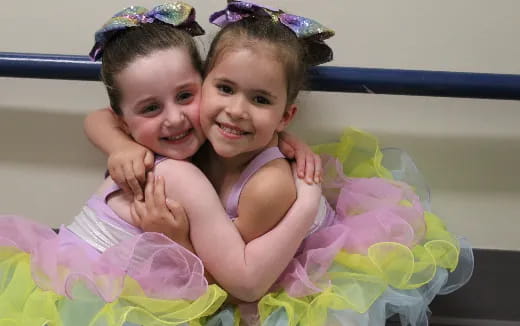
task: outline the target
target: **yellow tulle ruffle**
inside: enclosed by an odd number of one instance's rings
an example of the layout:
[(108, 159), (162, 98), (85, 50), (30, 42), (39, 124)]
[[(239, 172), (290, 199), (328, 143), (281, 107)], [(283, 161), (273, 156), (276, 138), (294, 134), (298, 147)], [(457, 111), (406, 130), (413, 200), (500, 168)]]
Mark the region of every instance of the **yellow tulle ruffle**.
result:
[(73, 300), (52, 291), (44, 291), (37, 286), (31, 276), (30, 257), (28, 253), (18, 251), (12, 247), (0, 247), (0, 326), (12, 326), (16, 325), (25, 326), (67, 326), (71, 325), (80, 326), (120, 326), (127, 322), (143, 325), (155, 326), (188, 324), (194, 326), (202, 325), (207, 316), (213, 315), (224, 302), (228, 294), (216, 285), (210, 285), (205, 294), (193, 301), (181, 300), (165, 300), (146, 297), (138, 283), (130, 277), (126, 277), (122, 293), (117, 300), (106, 304), (96, 295), (92, 293), (79, 282), (75, 286), (73, 292)]
[[(460, 252), (459, 241), (448, 231), (441, 219), (431, 212), (424, 212), (426, 233), (420, 244), (410, 248), (399, 243), (389, 242), (376, 243), (370, 246), (366, 255), (341, 251), (337, 254), (332, 265), (319, 286), (324, 290), (317, 294), (299, 298), (291, 297), (284, 290), (263, 296), (259, 304), (260, 319), (264, 321), (275, 311), (280, 308), (284, 309), (289, 322), (288, 326), (305, 325), (323, 325), (327, 319), (328, 309), (343, 310), (348, 309), (364, 314), (389, 286), (397, 289), (406, 290), (417, 289), (431, 281), (439, 267), (452, 271), (457, 267)], [(382, 166), (383, 155), (375, 137), (355, 129), (347, 129), (338, 143), (318, 145), (312, 148), (316, 153), (329, 155), (338, 159), (342, 165), (345, 176), (365, 178), (376, 177), (392, 179), (392, 174)]]

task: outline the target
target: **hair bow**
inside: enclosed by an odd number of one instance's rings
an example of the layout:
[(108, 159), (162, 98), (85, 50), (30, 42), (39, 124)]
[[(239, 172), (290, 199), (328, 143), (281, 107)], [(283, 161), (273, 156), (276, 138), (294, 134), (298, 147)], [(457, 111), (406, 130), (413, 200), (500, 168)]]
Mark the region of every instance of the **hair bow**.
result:
[(304, 40), (308, 46), (309, 64), (316, 65), (324, 63), (332, 60), (333, 54), (332, 49), (323, 41), (335, 35), (334, 31), (311, 19), (283, 12), (282, 10), (248, 2), (242, 1), (228, 1), (227, 7), (223, 10), (213, 13), (210, 17), (210, 22), (220, 27), (224, 27), (229, 24), (239, 21), (247, 17), (271, 17), (274, 21), (282, 24), (291, 30), (300, 39)]
[(200, 25), (195, 21), (195, 9), (191, 6), (182, 2), (175, 2), (156, 6), (150, 10), (146, 8), (138, 6), (130, 6), (117, 13), (102, 26), (95, 34), (95, 44), (89, 54), (90, 58), (96, 61), (102, 57), (103, 49), (107, 41), (117, 32), (131, 27), (135, 27), (143, 24), (152, 23), (156, 20), (180, 28), (184, 30), (193, 36), (203, 35), (204, 31)]

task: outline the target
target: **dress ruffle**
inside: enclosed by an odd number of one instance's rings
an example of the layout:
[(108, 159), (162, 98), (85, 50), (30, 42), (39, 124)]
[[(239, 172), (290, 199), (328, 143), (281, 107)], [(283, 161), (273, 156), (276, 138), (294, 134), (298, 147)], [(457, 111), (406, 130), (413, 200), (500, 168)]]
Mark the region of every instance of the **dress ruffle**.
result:
[(58, 235), (46, 226), (15, 216), (0, 217), (0, 326), (23, 325), (72, 325), (119, 326), (129, 322), (138, 325), (226, 325), (260, 324), (268, 326), (337, 325), (371, 326), (384, 324), (388, 317), (398, 313), (403, 324), (428, 325), (429, 304), (436, 295), (455, 291), (470, 279), (473, 268), (472, 248), (465, 240), (450, 233), (441, 219), (430, 211), (430, 190), (410, 157), (398, 149), (381, 150), (375, 137), (349, 128), (337, 143), (316, 146), (315, 151), (322, 155), (325, 177), (322, 187), (327, 200), (335, 211), (334, 222), (308, 236), (295, 257), (270, 291), (256, 304), (224, 305), (226, 294), (219, 286), (206, 284), (202, 263), (196, 256), (160, 234), (146, 233), (132, 237), (100, 254), (63, 227)]
[(325, 196), (336, 212), (335, 223), (312, 234), (304, 242), (299, 254), (291, 262), (271, 292), (262, 298), (258, 305), (258, 317), (263, 325), (384, 325), (387, 318), (398, 313), (404, 325), (428, 325), (428, 305), (437, 294), (446, 294), (456, 290), (468, 281), (473, 271), (473, 257), (471, 248), (465, 240), (458, 238), (449, 232), (442, 220), (429, 210), (430, 198), (429, 190), (422, 176), (409, 156), (397, 149), (380, 150), (377, 141), (374, 137), (353, 129), (348, 129), (338, 143), (315, 146), (316, 152), (322, 155), (325, 177), (322, 186)]
[(215, 313), (227, 297), (226, 293), (216, 285), (208, 286), (200, 258), (159, 233), (143, 233), (124, 241), (101, 254), (63, 227), (58, 235), (50, 227), (16, 216), (2, 216), (0, 220), (0, 296), (0, 326), (7, 325), (123, 325), (128, 322), (140, 325), (180, 325), (188, 322), (192, 325), (201, 324), (200, 320)]

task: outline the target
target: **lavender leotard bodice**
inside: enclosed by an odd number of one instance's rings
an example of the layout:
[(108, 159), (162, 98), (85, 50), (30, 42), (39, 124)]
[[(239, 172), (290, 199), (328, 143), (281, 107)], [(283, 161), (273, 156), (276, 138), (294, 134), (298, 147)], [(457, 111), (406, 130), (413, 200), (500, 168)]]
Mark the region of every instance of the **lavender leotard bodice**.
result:
[[(278, 147), (269, 147), (257, 155), (248, 165), (244, 170), (237, 181), (233, 186), (226, 202), (225, 208), (228, 215), (232, 220), (238, 217), (238, 206), (240, 195), (245, 185), (256, 172), (268, 163), (276, 159), (285, 158), (285, 157), (280, 151)], [(323, 196), (322, 196), (318, 212), (314, 222), (309, 231), (309, 235), (322, 227), (330, 225), (334, 218), (335, 214), (334, 212)]]
[[(118, 185), (114, 184), (105, 190), (102, 195), (95, 194), (90, 197), (85, 205), (71, 224), (65, 228), (84, 241), (88, 243), (98, 251), (103, 252), (107, 249), (129, 238), (142, 233), (143, 231), (120, 218), (107, 203), (109, 196), (120, 189)], [(155, 165), (164, 160), (165, 157), (158, 156), (155, 160)]]

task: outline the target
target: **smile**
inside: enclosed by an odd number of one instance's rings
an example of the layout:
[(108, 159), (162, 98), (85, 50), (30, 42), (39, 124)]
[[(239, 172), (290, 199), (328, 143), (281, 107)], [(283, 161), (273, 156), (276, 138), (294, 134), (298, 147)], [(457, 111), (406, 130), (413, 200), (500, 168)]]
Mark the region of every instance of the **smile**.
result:
[(220, 123), (217, 122), (216, 124), (226, 137), (227, 136), (235, 136), (232, 138), (239, 137), (244, 135), (251, 134), (237, 127), (231, 125)]
[(181, 142), (190, 135), (193, 129), (189, 129), (180, 134), (174, 135), (167, 137), (162, 137), (161, 140), (167, 141), (171, 143), (177, 143)]

